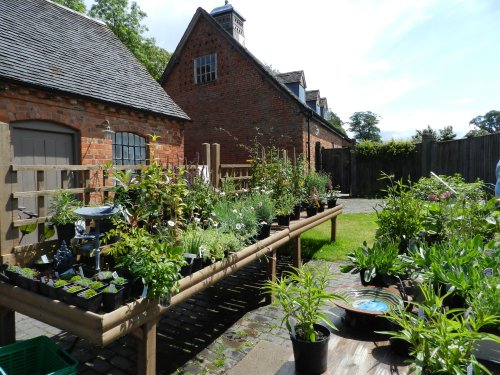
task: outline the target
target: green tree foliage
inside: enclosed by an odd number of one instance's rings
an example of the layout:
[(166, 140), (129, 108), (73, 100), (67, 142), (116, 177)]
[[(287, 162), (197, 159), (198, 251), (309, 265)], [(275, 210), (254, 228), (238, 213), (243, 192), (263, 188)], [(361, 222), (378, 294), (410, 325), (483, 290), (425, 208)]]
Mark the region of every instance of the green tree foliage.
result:
[(467, 133), (466, 133), (465, 137), (468, 138), (482, 136), (490, 134), (489, 132), (483, 129), (475, 129), (471, 130)]
[(439, 135), (438, 140), (441, 141), (447, 141), (452, 140), (456, 138), (456, 133), (454, 133), (453, 128), (452, 126), (446, 126), (442, 129), (439, 129)]
[(434, 141), (438, 141), (438, 135), (437, 131), (433, 129), (432, 129), (429, 124), (426, 129), (418, 130), (416, 130), (416, 135), (412, 136), (411, 141), (415, 143), (421, 143), (422, 141), (422, 137), (425, 135), (430, 135)]
[(347, 137), (347, 134), (345, 130), (342, 126), (343, 123), (339, 116), (335, 113), (331, 111), (328, 111), (327, 119), (328, 121), (332, 126), (334, 128), (343, 135)]
[(487, 131), (489, 133), (493, 133), (500, 132), (500, 111), (492, 110), (488, 112), (483, 116), (478, 116), (472, 119), (469, 124), (475, 126), (479, 129)]
[(354, 138), (359, 141), (364, 140), (369, 140), (377, 142), (381, 141), (380, 130), (377, 126), (379, 122), (380, 116), (370, 111), (364, 112), (355, 112), (350, 118), (350, 126), (348, 130), (354, 132)]
[(146, 68), (153, 77), (158, 80), (161, 76), (171, 56), (167, 51), (157, 46), (154, 38), (145, 38), (143, 34), (148, 31), (147, 27), (141, 24), (146, 15), (133, 0), (129, 7), (128, 0), (97, 0), (91, 8), (89, 12), (90, 16), (103, 20), (113, 32), (127, 47)]
[(86, 8), (84, 3), (83, 0), (51, 0), (56, 3), (60, 4), (78, 12), (82, 13), (86, 13)]

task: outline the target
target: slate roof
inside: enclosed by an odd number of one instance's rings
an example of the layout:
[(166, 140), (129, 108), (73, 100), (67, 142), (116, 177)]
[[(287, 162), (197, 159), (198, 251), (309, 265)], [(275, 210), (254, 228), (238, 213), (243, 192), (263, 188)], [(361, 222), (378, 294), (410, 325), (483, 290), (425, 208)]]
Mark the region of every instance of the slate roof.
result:
[(285, 84), (289, 83), (293, 83), (300, 82), (304, 75), (303, 69), (299, 71), (296, 71), (276, 74), (275, 76), (280, 82)]
[(264, 76), (267, 76), (272, 84), (279, 89), (288, 94), (290, 99), (294, 101), (305, 115), (316, 120), (331, 131), (343, 139), (349, 140), (350, 139), (333, 127), (332, 125), (303, 102), (279, 79), (262, 64), (259, 59), (252, 54), (248, 49), (237, 41), (216, 22), (214, 18), (203, 9), (199, 7), (194, 15), (168, 63), (166, 68), (160, 80), (160, 84), (164, 84), (170, 73), (179, 62), (182, 51), (193, 29), (201, 17), (205, 19), (223, 35), (228, 40), (232, 47), (237, 50), (255, 64), (261, 71)]
[(319, 90), (309, 90), (311, 91), (306, 91), (306, 101), (310, 101), (314, 100), (315, 101), (320, 97), (320, 93)]
[(0, 0), (0, 79), (88, 98), (154, 113), (189, 120), (188, 116), (167, 94), (104, 23), (78, 13), (46, 0)]
[(230, 4), (226, 0), (225, 5), (218, 7), (214, 8), (210, 13), (211, 16), (215, 16), (227, 13), (233, 12), (233, 11), (244, 21), (246, 21), (244, 17)]
[(327, 98), (325, 97), (321, 98), (320, 99), (320, 106), (323, 107), (327, 107)]

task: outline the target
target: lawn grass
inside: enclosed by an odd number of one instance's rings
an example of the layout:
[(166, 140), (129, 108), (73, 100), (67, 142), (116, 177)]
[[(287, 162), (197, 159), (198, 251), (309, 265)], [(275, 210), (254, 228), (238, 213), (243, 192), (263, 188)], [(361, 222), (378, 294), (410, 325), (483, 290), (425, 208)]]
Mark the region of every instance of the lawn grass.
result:
[(369, 245), (373, 244), (376, 228), (376, 213), (356, 213), (352, 214), (342, 214), (337, 217), (337, 239), (334, 243), (330, 243), (330, 220), (304, 233), (301, 237), (302, 256), (307, 259), (318, 259), (330, 261), (347, 260), (347, 255), (361, 245), (365, 240)]

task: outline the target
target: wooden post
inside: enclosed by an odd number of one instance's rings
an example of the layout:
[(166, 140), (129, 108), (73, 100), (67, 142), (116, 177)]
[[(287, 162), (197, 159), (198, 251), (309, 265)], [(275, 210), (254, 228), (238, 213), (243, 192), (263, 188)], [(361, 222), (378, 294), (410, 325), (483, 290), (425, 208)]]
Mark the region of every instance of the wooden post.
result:
[[(268, 258), (267, 271), (267, 276), (268, 280), (272, 282), (276, 281), (276, 268), (277, 254), (277, 250), (273, 248), (273, 249)], [(266, 304), (270, 304), (273, 302), (274, 298), (274, 294), (270, 292), (266, 295), (265, 300)]]
[(294, 238), (293, 239), (293, 266), (297, 268), (300, 268), (302, 264), (301, 257), (301, 242), (300, 235)]
[(287, 150), (282, 150), (282, 155), (283, 161), (287, 162), (288, 160), (288, 155)]
[(203, 143), (202, 146), (201, 164), (205, 166), (205, 171), (208, 181), (211, 181), (212, 178), (211, 173), (211, 161), (210, 144), (208, 143)]
[(138, 375), (156, 375), (156, 326), (157, 324), (155, 318), (141, 326), (140, 328), (142, 332), (142, 339), (138, 341)]
[(0, 347), (6, 345), (10, 344), (15, 342), (15, 311), (0, 306)]
[(12, 161), (11, 146), (10, 141), (11, 137), (9, 124), (0, 121), (0, 151), (0, 174), (2, 183), (0, 183), (0, 255), (0, 264), (7, 262), (16, 263), (12, 251), (16, 244), (18, 237), (18, 229), (13, 227), (14, 212), (17, 211), (17, 200), (12, 199), (11, 195), (13, 191), (13, 184), (17, 185), (17, 174), (11, 170), (10, 165)]
[(215, 188), (218, 188), (219, 186), (221, 176), (220, 175), (220, 144), (215, 143), (211, 145), (211, 167), (212, 183)]
[[(48, 201), (45, 196), (40, 196), (36, 198), (37, 202), (37, 213), (39, 217), (43, 217), (47, 215), (47, 208), (46, 208)], [(36, 187), (38, 191), (44, 191), (46, 186), (45, 182), (46, 178), (45, 171), (36, 171)], [(39, 242), (41, 237), (44, 233), (44, 228), (45, 224), (40, 222), (37, 226), (37, 238)]]
[(337, 216), (336, 216), (331, 219), (331, 242), (337, 241), (336, 240), (336, 234), (337, 224), (336, 226), (337, 220)]

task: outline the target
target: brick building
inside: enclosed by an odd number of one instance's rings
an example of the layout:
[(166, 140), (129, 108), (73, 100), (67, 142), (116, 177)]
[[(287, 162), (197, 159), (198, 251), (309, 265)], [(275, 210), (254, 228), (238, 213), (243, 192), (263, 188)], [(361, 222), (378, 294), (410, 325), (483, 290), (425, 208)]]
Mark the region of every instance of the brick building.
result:
[(101, 164), (112, 160), (118, 164), (134, 164), (144, 162), (148, 157), (147, 134), (156, 134), (160, 136), (155, 155), (163, 161), (175, 161), (184, 159), (183, 132), (184, 124), (189, 118), (184, 112), (166, 93), (104, 23), (45, 0), (10, 0), (0, 2), (0, 133), (10, 139), (11, 150), (2, 150), (3, 156), (18, 164)]
[(160, 83), (176, 102), (189, 113), (193, 121), (185, 126), (185, 153), (187, 160), (196, 160), (202, 143), (221, 143), (221, 160), (225, 163), (241, 163), (248, 159), (248, 151), (238, 144), (248, 145), (258, 132), (262, 134), (259, 139), (299, 153), (307, 154), (307, 145), (310, 144), (310, 163), (314, 167), (316, 150), (323, 148), (342, 147), (349, 144), (349, 139), (333, 128), (325, 118), (328, 111), (325, 98), (319, 97), (319, 91), (307, 92), (306, 102), (305, 79), (303, 71), (286, 73), (277, 75), (270, 71), (244, 47), (244, 18), (227, 1), (224, 6), (214, 9), (209, 15), (205, 10), (198, 8), (166, 68)]

